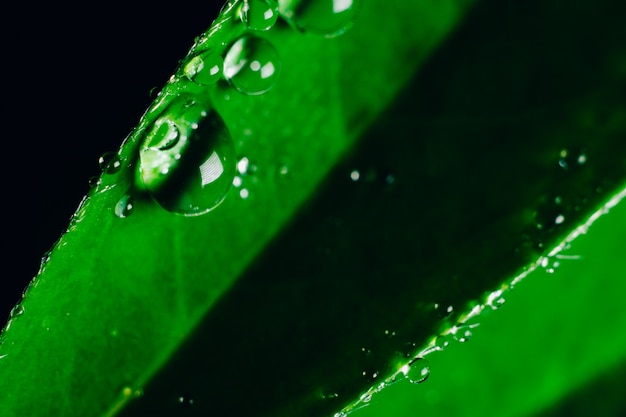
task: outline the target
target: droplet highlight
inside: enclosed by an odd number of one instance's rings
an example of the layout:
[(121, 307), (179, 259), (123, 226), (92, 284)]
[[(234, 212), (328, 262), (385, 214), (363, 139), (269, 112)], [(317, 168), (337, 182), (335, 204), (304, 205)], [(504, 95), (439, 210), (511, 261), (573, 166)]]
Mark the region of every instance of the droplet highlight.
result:
[(293, 26), (298, 30), (304, 33), (309, 33), (330, 38), (338, 36), (344, 33), (351, 28), (357, 18), (361, 4), (361, 0), (279, 0), (279, 11), (284, 18)]
[(207, 213), (219, 205), (224, 199), (233, 182), (236, 162), (233, 142), (230, 134), (222, 119), (214, 109), (205, 110), (204, 106), (189, 97), (179, 96), (163, 113), (146, 136), (140, 150), (140, 160), (138, 174), (144, 187), (155, 201), (167, 211), (186, 216), (194, 216)]
[(197, 84), (202, 85), (211, 85), (216, 83), (219, 79), (222, 73), (222, 69), (224, 64), (222, 57), (220, 55), (210, 50), (201, 52), (192, 57), (186, 64), (183, 69), (185, 77)]
[(235, 89), (240, 92), (247, 95), (255, 95), (262, 94), (270, 90), (275, 84), (280, 72), (280, 63), (278, 53), (273, 45), (265, 39), (254, 35), (244, 35), (232, 44), (225, 56), (224, 61), (224, 76)]
[(248, 29), (259, 31), (266, 31), (272, 28), (276, 22), (278, 17), (278, 6), (275, 0), (243, 0), (236, 11), (237, 16)]

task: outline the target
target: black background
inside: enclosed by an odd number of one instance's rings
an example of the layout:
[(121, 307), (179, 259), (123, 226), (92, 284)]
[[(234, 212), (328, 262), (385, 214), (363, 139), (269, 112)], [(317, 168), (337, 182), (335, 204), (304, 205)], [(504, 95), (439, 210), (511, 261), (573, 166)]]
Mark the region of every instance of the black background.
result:
[(136, 124), (151, 101), (151, 90), (161, 88), (192, 45), (195, 37), (202, 34), (216, 17), (224, 1), (214, 0), (178, 3), (156, 3), (143, 0), (138, 2), (67, 3), (51, 2), (40, 4), (25, 3), (3, 11), (2, 60), (2, 135), (4, 147), (1, 166), (2, 192), (2, 276), (0, 283), (0, 321), (4, 322), (14, 304), (19, 301), (22, 291), (38, 270), (41, 257), (61, 235), (82, 198), (87, 193), (89, 177), (99, 175), (98, 158), (104, 152), (117, 149)]

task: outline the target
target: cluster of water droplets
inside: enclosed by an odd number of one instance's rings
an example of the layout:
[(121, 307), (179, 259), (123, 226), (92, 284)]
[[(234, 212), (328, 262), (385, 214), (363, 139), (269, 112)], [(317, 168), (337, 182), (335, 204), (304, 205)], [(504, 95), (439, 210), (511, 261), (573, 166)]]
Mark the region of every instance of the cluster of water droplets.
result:
[[(211, 29), (206, 37), (197, 39), (191, 54), (181, 65), (164, 91), (158, 95), (159, 114), (142, 132), (136, 169), (135, 186), (120, 197), (113, 208), (114, 215), (125, 219), (135, 211), (135, 192), (147, 192), (161, 207), (170, 212), (186, 216), (195, 216), (207, 213), (219, 205), (225, 198), (233, 185), (242, 199), (247, 199), (251, 193), (245, 183), (254, 175), (255, 166), (245, 157), (236, 160), (231, 133), (211, 101), (210, 92), (222, 80), (239, 93), (251, 96), (267, 93), (275, 86), (280, 75), (281, 63), (279, 52), (266, 35), (281, 20), (299, 31), (325, 37), (333, 37), (344, 33), (354, 22), (361, 2), (356, 0), (231, 0), (224, 5), (221, 14), (222, 22)], [(115, 174), (125, 166), (118, 153), (106, 152), (99, 161), (102, 172), (109, 175)], [(210, 35), (226, 22), (234, 27), (235, 39), (208, 47)], [(285, 178), (290, 174), (286, 165), (280, 165), (279, 178)], [(90, 183), (95, 187), (99, 186), (100, 179), (94, 178)], [(134, 162), (125, 165), (134, 167)]]

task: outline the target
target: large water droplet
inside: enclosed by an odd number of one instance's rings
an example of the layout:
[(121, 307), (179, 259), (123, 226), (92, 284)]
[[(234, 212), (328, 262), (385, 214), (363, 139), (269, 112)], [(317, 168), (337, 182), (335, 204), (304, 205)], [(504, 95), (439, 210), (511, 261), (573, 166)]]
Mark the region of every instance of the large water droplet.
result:
[(429, 377), (430, 373), (430, 366), (427, 360), (423, 358), (419, 357), (410, 362), (407, 377), (411, 383), (416, 384), (422, 383)]
[(278, 15), (278, 7), (275, 0), (243, 0), (236, 11), (237, 15), (246, 26), (247, 27), (252, 30), (265, 31), (270, 29), (276, 23)]
[(280, 68), (278, 53), (272, 44), (268, 41), (260, 37), (251, 35), (245, 35), (235, 41), (226, 54), (224, 61), (224, 74), (226, 79), (241, 93), (251, 95), (256, 95), (264, 93), (271, 89), (275, 84), (279, 74)]
[(195, 83), (201, 85), (210, 85), (215, 83), (219, 79), (222, 72), (223, 64), (223, 60), (221, 56), (209, 50), (201, 52), (190, 59), (188, 63), (184, 66), (183, 70), (186, 77)]
[(356, 20), (361, 3), (361, 0), (279, 0), (279, 10), (286, 20), (302, 32), (308, 32), (327, 37), (334, 37), (345, 33), (353, 24)]
[(236, 162), (234, 155), (234, 146), (229, 132), (219, 114), (213, 109), (205, 110), (205, 107), (188, 97), (180, 96), (167, 108), (148, 133), (140, 150), (139, 175), (144, 186), (156, 202), (165, 209), (174, 213), (191, 216), (207, 213), (222, 202), (233, 181)]

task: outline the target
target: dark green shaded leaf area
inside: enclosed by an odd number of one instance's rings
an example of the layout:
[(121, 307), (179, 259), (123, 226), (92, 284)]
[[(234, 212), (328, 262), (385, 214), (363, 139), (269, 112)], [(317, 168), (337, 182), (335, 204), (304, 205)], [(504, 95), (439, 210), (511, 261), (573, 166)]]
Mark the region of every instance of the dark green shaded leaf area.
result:
[[(241, 96), (222, 81), (207, 93), (231, 132), (238, 156), (248, 156), (259, 171), (242, 178), (250, 196), (242, 199), (234, 186), (222, 205), (204, 216), (184, 218), (163, 211), (135, 183), (138, 150), (143, 133), (177, 93), (205, 94), (193, 86), (171, 82), (120, 150), (125, 165), (119, 173), (103, 176), (60, 240), (4, 331), (0, 355), (0, 401), (11, 416), (61, 415), (66, 416), (156, 416), (237, 415), (255, 417), (330, 417), (412, 358), (432, 338), (454, 323), (460, 314), (543, 255), (617, 191), (626, 178), (626, 27), (622, 23), (626, 5), (611, 0), (570, 5), (556, 0), (455, 2), (368, 1), (363, 6), (360, 18), (349, 32), (332, 40), (298, 33), (281, 21), (267, 36), (282, 55), (282, 78), (275, 88), (260, 96)], [(214, 46), (229, 42), (238, 29), (227, 20), (205, 41)], [(118, 199), (129, 192), (136, 198), (133, 213), (122, 220), (113, 214)]]

